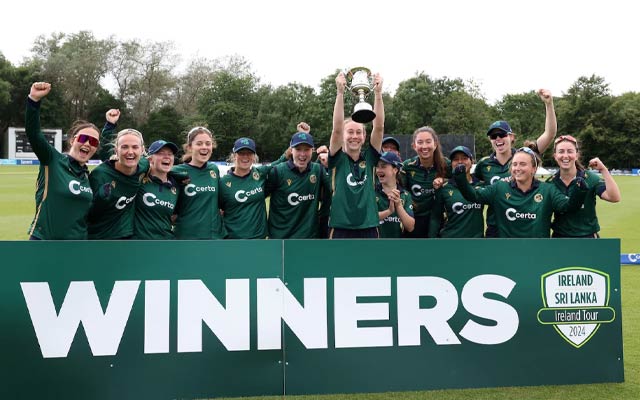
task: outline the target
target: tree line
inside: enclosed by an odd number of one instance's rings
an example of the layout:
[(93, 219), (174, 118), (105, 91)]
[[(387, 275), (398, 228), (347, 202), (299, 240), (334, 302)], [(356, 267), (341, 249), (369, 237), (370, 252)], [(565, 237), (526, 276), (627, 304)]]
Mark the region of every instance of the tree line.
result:
[[(87, 30), (71, 34), (57, 33), (36, 38), (29, 56), (19, 65), (13, 65), (0, 52), (0, 133), (10, 126), (23, 126), (25, 98), (33, 81), (49, 81), (55, 89), (43, 104), (42, 115), (43, 126), (67, 129), (75, 119), (85, 119), (102, 126), (106, 109), (119, 108), (122, 113), (119, 126), (140, 129), (148, 143), (161, 138), (183, 144), (186, 132), (193, 126), (206, 126), (214, 132), (218, 145), (214, 158), (223, 160), (237, 137), (249, 136), (257, 140), (259, 157), (268, 160), (276, 159), (285, 148), (299, 121), (309, 122), (317, 143), (328, 143), (331, 127), (337, 69), (320, 79), (319, 89), (295, 83), (275, 87), (261, 82), (249, 61), (239, 56), (228, 56), (213, 60), (202, 58), (190, 59), (183, 70), (179, 70), (181, 60), (173, 42), (142, 42), (138, 40), (121, 41), (114, 37), (100, 40)], [(385, 133), (393, 135), (411, 134), (417, 127), (430, 125), (440, 134), (471, 134), (475, 136), (477, 155), (488, 155), (491, 150), (485, 131), (494, 120), (503, 119), (510, 123), (519, 140), (536, 138), (544, 129), (544, 106), (534, 91), (504, 95), (494, 106), (487, 103), (476, 83), (458, 78), (436, 77), (420, 72), (400, 83), (395, 93), (385, 93)], [(579, 77), (564, 94), (553, 93), (558, 121), (558, 135), (571, 134), (580, 139), (583, 160), (598, 156), (611, 168), (640, 167), (640, 93), (630, 92), (613, 97), (604, 77), (593, 75)], [(347, 95), (345, 107), (347, 116), (353, 108), (353, 99)], [(547, 151), (546, 161), (551, 162)]]

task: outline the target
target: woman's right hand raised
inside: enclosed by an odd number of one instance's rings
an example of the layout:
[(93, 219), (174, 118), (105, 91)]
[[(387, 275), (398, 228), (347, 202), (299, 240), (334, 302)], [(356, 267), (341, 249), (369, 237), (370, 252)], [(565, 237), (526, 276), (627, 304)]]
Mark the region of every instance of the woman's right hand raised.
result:
[(51, 88), (51, 84), (46, 82), (36, 82), (32, 84), (29, 95), (30, 98), (35, 101), (38, 102), (50, 92)]
[(116, 125), (119, 119), (120, 115), (120, 110), (118, 109), (109, 109), (106, 113), (105, 115), (106, 121), (114, 125)]

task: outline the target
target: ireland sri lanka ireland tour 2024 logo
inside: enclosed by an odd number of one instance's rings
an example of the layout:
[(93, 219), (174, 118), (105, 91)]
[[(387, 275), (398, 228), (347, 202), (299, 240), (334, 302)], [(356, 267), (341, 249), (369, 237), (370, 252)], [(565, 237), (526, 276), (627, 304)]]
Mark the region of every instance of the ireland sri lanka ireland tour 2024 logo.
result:
[(610, 279), (608, 274), (594, 269), (579, 267), (569, 267), (548, 272), (541, 277), (542, 298), (544, 307), (538, 311), (538, 320), (541, 324), (552, 325), (562, 338), (575, 347), (579, 348), (588, 342), (595, 334), (601, 325), (615, 321), (615, 310), (609, 306), (610, 292)]

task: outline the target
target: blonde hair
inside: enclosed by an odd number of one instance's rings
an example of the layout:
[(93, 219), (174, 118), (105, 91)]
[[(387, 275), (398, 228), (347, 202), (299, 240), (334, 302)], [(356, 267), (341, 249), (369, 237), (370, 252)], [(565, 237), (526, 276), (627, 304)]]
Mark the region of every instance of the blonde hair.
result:
[[(117, 133), (116, 137), (111, 144), (114, 151), (113, 152), (109, 159), (112, 160), (119, 160), (117, 153), (118, 145), (120, 138), (126, 135), (131, 135), (135, 136), (140, 139), (140, 144), (144, 150), (144, 140), (141, 132), (137, 130), (130, 128), (125, 129), (121, 130)], [(145, 154), (145, 150), (143, 152), (143, 157)]]

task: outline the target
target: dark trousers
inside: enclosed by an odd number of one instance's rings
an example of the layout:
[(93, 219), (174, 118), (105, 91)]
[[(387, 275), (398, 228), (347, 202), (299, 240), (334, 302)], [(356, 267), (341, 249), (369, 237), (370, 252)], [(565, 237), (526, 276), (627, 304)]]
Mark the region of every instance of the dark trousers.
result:
[(372, 228), (358, 229), (348, 229), (334, 228), (330, 228), (330, 239), (375, 239), (379, 238), (379, 233), (377, 227)]

